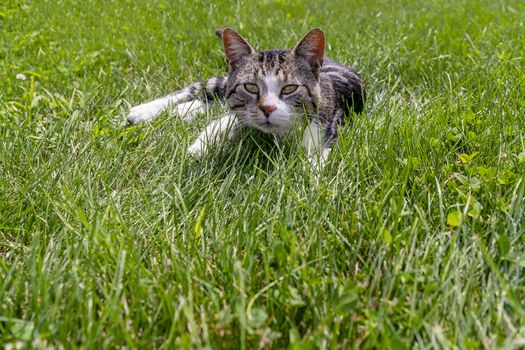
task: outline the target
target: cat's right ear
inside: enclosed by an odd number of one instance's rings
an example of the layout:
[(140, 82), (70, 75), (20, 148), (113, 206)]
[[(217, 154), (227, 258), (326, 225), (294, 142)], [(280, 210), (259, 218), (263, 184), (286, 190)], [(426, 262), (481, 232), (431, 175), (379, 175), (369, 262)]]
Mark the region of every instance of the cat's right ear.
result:
[(225, 28), (222, 32), (222, 38), (224, 50), (227, 58), (230, 71), (235, 70), (242, 58), (250, 55), (256, 51), (249, 45), (247, 41), (240, 36), (237, 32), (230, 28)]
[(313, 70), (318, 74), (319, 70), (323, 63), (325, 46), (325, 36), (322, 30), (318, 28), (312, 30), (304, 36), (292, 51), (296, 55), (306, 58)]

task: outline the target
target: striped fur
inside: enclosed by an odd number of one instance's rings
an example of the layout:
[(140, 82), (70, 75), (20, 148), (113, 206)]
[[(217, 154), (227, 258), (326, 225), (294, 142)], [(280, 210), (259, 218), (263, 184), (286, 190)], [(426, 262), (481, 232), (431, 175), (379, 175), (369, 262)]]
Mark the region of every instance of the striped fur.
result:
[[(206, 81), (196, 83), (163, 98), (132, 108), (127, 118), (132, 124), (151, 120), (169, 108), (175, 108), (178, 115), (189, 119), (213, 101), (221, 101), (227, 104), (231, 112), (210, 125), (189, 148), (189, 152), (198, 155), (205, 153), (207, 147), (214, 143), (220, 134), (227, 133), (231, 138), (236, 134), (227, 128), (236, 129), (245, 126), (256, 128), (268, 133), (284, 136), (296, 125), (305, 119), (309, 124), (305, 131), (305, 149), (310, 150), (320, 150), (322, 161), (337, 138), (341, 127), (345, 125), (345, 120), (352, 112), (361, 113), (364, 107), (365, 90), (363, 81), (355, 71), (338, 63), (324, 58), (325, 37), (323, 32), (315, 28), (301, 40), (293, 50), (278, 50), (258, 51), (254, 49), (237, 33), (229, 28), (216, 31), (223, 44), (229, 68), (229, 76), (211, 78)], [(177, 106), (183, 105), (190, 115)], [(313, 135), (312, 131), (319, 132), (319, 136)], [(196, 105), (188, 105), (192, 100)], [(221, 126), (215, 129), (212, 124)]]

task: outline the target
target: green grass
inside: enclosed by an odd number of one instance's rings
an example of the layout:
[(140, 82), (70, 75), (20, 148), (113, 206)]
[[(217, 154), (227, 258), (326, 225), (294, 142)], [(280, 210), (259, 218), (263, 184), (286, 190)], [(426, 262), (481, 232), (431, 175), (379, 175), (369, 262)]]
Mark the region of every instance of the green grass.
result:
[[(525, 18), (524, 1), (411, 1), (405, 0), (213, 2), (151, 1), (37, 1), (3, 0), (0, 9), (0, 345), (33, 348), (286, 348), (405, 348), (516, 349), (525, 347)], [(272, 140), (249, 132), (236, 143), (225, 143), (200, 162), (185, 156), (185, 148), (216, 111), (190, 125), (169, 116), (148, 125), (126, 127), (124, 120), (130, 106), (160, 96), (196, 80), (227, 72), (215, 28), (228, 25), (237, 29), (257, 48), (291, 47), (311, 27), (321, 26), (328, 36), (327, 56), (358, 68), (369, 88), (366, 110), (346, 128), (319, 179), (311, 172), (296, 139), (277, 146)], [(27, 80), (15, 79), (22, 72)]]

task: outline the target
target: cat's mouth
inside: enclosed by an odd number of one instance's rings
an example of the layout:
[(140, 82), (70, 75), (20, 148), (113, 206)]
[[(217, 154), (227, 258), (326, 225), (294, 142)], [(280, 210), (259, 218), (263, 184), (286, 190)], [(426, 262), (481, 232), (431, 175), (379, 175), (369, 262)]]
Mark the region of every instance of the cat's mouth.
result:
[(289, 126), (280, 125), (269, 121), (267, 121), (262, 123), (256, 124), (257, 128), (258, 129), (265, 133), (281, 136), (285, 135), (289, 132), (290, 128)]
[(273, 124), (268, 121), (265, 122), (261, 124), (259, 124), (260, 127), (264, 129), (272, 129), (277, 127), (277, 125)]
[(267, 133), (272, 133), (279, 129), (279, 126), (270, 122), (271, 121), (266, 121), (264, 122), (260, 122), (255, 124), (256, 128), (260, 130)]
[(278, 127), (278, 124), (277, 124), (273, 122), (268, 118), (264, 118), (259, 116), (258, 115), (256, 120), (254, 120), (254, 124), (258, 127), (263, 128), (273, 128)]
[(291, 125), (290, 121), (286, 116), (277, 114), (273, 115), (268, 118), (268, 117), (258, 114), (253, 117), (252, 121), (252, 125), (258, 129), (266, 133), (275, 134), (279, 134), (286, 133), (290, 129)]

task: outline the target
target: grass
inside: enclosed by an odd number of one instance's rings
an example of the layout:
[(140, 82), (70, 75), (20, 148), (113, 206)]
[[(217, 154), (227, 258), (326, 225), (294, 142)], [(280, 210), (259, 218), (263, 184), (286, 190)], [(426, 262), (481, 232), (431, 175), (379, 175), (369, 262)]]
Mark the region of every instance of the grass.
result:
[[(143, 1), (2, 1), (0, 9), (0, 343), (7, 348), (327, 348), (516, 349), (525, 347), (525, 108), (524, 3), (520, 1), (332, 1), (190, 2), (157, 0)], [(370, 92), (365, 111), (346, 127), (320, 179), (313, 176), (296, 139), (277, 145), (272, 140), (249, 132), (237, 143), (225, 143), (200, 162), (185, 156), (185, 148), (216, 112), (201, 116), (193, 126), (168, 116), (149, 125), (125, 126), (125, 115), (130, 106), (165, 94), (193, 81), (227, 72), (215, 27), (234, 26), (258, 48), (291, 47), (305, 31), (320, 25), (328, 36), (327, 56), (359, 68)]]

